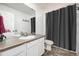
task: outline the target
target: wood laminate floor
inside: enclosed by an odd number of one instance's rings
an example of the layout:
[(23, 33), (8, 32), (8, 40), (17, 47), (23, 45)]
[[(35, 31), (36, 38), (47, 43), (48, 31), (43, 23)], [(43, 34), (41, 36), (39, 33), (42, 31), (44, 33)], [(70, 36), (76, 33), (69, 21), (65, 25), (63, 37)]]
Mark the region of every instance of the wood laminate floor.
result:
[(76, 52), (67, 50), (68, 49), (64, 49), (56, 46), (53, 46), (51, 51), (49, 51), (45, 52), (44, 56), (78, 56)]

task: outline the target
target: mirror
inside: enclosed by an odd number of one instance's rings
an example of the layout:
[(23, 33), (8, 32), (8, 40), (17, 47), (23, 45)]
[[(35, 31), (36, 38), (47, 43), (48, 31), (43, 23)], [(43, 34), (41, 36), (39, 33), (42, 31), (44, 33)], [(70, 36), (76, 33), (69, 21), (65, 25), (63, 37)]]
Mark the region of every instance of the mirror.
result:
[(0, 3), (0, 13), (3, 17), (4, 25), (6, 30), (11, 30), (8, 32), (6, 32), (10, 34), (8, 35), (13, 35), (13, 33), (19, 33), (24, 32), (31, 33), (31, 18), (34, 17), (35, 17), (35, 11), (34, 10), (30, 8), (26, 5), (23, 3)]

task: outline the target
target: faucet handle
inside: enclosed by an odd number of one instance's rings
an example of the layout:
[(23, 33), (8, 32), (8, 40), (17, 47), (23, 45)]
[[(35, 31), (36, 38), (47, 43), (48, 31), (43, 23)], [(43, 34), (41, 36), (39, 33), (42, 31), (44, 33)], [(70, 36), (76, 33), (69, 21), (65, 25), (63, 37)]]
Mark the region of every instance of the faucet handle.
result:
[(32, 32), (32, 35), (35, 35), (35, 32)]

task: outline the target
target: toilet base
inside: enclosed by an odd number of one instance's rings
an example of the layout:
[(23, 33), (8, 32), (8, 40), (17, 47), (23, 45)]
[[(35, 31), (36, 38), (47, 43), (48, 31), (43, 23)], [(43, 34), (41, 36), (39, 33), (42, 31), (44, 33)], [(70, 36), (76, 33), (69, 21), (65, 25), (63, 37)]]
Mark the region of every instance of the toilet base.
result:
[(50, 45), (47, 45), (45, 49), (49, 51), (53, 50), (52, 49)]

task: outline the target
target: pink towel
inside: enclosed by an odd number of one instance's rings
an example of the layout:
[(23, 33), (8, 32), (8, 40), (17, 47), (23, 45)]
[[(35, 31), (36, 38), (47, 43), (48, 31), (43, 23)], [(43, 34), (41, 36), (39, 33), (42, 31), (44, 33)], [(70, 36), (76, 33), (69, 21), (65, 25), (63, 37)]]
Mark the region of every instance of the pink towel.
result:
[(1, 15), (0, 18), (0, 34), (1, 34), (6, 32), (3, 21), (3, 17)]

